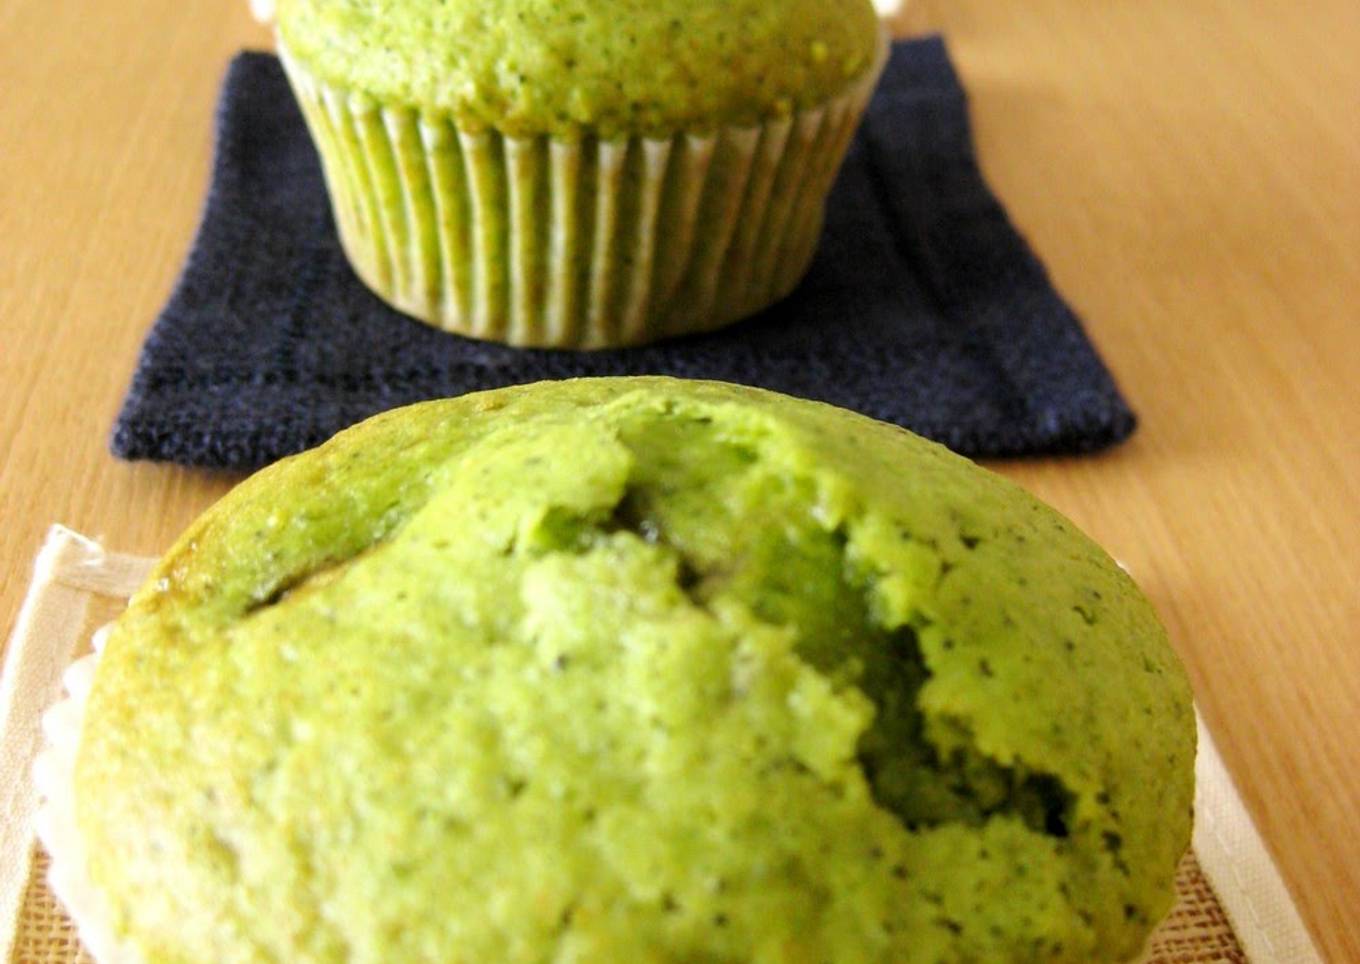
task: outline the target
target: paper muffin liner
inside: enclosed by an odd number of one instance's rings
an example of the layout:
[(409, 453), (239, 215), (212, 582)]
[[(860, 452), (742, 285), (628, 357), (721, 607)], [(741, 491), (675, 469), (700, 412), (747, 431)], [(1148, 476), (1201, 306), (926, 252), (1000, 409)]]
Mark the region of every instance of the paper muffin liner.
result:
[(100, 964), (142, 964), (142, 954), (117, 938), (113, 926), (113, 911), (106, 896), (90, 879), (84, 845), (76, 822), (74, 785), (75, 763), (87, 698), (94, 679), (96, 666), (111, 627), (106, 625), (93, 635), (94, 652), (74, 662), (62, 677), (66, 695), (43, 715), (42, 725), (46, 743), (34, 762), (34, 780), (40, 800), (34, 820), (37, 835), (50, 858), (47, 882), (75, 924), (82, 944)]
[(404, 313), (459, 334), (526, 347), (597, 348), (626, 345), (715, 328), (752, 314), (788, 294), (804, 275), (820, 237), (826, 196), (886, 60), (889, 45), (883, 33), (873, 67), (844, 93), (820, 106), (754, 127), (728, 126), (706, 134), (680, 132), (669, 138), (519, 137), (463, 127), (449, 117), (383, 103), (320, 81), (279, 44), (280, 55), (320, 156), (341, 243), (355, 272), (375, 293)]

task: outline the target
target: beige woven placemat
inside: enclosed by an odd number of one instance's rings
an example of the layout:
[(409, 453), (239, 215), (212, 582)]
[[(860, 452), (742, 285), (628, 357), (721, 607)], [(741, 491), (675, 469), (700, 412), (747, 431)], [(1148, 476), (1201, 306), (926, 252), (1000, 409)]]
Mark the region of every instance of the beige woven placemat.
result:
[[(4, 960), (23, 962), (89, 961), (70, 923), (46, 885), (47, 858), (33, 838), (32, 815), (37, 800), (28, 774), (41, 742), (41, 714), (59, 697), (63, 670), (87, 650), (93, 629), (112, 618), (149, 571), (151, 559), (109, 553), (95, 542), (61, 526), (53, 526), (37, 561), (33, 578), (8, 646), (0, 686), (0, 801), (0, 951)], [(1243, 964), (1316, 964), (1321, 960), (1201, 721), (1197, 764), (1196, 821), (1193, 850), (1183, 861), (1177, 875), (1178, 902), (1150, 941), (1143, 964)]]

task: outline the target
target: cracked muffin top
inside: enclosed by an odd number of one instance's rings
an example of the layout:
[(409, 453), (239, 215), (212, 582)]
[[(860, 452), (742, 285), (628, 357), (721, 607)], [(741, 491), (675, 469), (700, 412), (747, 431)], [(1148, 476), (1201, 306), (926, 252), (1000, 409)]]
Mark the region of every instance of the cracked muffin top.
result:
[(287, 50), (326, 82), (394, 104), (454, 115), (465, 127), (488, 126), (513, 134), (565, 133), (584, 129), (607, 134), (671, 134), (681, 131), (706, 131), (725, 124), (753, 124), (821, 103), (840, 94), (871, 69), (882, 32), (871, 0), (278, 0), (278, 25)]
[(115, 928), (149, 959), (556, 961), (1077, 961), (1130, 959), (1171, 902), (1173, 871), (1189, 840), (1194, 730), (1188, 683), (1149, 605), (1128, 577), (1072, 524), (1007, 481), (904, 431), (831, 407), (735, 386), (652, 377), (545, 383), (418, 405), (379, 416), (242, 484), (185, 533), (115, 627), (89, 699), (76, 772), (76, 811), (92, 878), (113, 902)]

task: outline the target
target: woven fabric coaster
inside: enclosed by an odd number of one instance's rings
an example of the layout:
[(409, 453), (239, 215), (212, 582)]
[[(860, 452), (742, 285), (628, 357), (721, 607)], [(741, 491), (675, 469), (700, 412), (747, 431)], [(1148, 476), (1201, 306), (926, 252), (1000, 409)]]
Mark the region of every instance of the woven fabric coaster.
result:
[(218, 112), (216, 157), (203, 221), (175, 290), (148, 337), (111, 440), (116, 455), (210, 467), (252, 468), (315, 445), (352, 423), (404, 403), (547, 379), (609, 375), (656, 374), (742, 383), (836, 404), (916, 431), (971, 457), (1092, 452), (1120, 442), (1135, 429), (1135, 419), (1077, 318), (985, 182), (975, 157), (966, 96), (941, 38), (898, 42), (831, 195), (818, 254), (800, 286), (778, 305), (721, 331), (636, 348), (594, 352), (520, 350), (443, 333), (393, 311), (357, 281), (339, 245), (315, 151), (275, 56), (243, 52), (228, 68)]
[[(1177, 872), (1177, 903), (1150, 940), (1141, 964), (1320, 964), (1321, 960), (1208, 734), (1200, 720), (1194, 843)], [(28, 775), (41, 742), (40, 716), (60, 697), (62, 672), (74, 659), (88, 652), (92, 630), (115, 616), (149, 571), (154, 560), (110, 553), (91, 540), (62, 526), (53, 526), (39, 556), (31, 584), (7, 648), (0, 688), (0, 753), (6, 774)], [(71, 923), (46, 884), (47, 856), (34, 839), (30, 820), (36, 803), (31, 779), (6, 780), (4, 822), (0, 827), (0, 952), (6, 961), (60, 963), (89, 960)]]

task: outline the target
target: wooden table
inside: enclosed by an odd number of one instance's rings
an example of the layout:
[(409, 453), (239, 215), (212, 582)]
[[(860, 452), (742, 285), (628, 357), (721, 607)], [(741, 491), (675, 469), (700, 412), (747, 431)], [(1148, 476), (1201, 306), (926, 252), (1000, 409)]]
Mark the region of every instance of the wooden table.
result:
[[(1360, 2), (1278, 0), (918, 0), (900, 29), (944, 29), (972, 96), (983, 169), (1080, 313), (1143, 419), (1135, 440), (1103, 457), (997, 465), (1067, 513), (1130, 567), (1160, 609), (1194, 679), (1202, 709), (1325, 954), (1333, 961), (1360, 962), (1360, 391)], [(7, 634), (45, 526), (60, 520), (124, 550), (154, 553), (235, 480), (232, 476), (113, 461), (106, 436), (147, 326), (167, 294), (196, 223), (209, 165), (211, 109), (224, 64), (237, 47), (269, 43), (240, 2), (0, 0), (0, 630)]]

